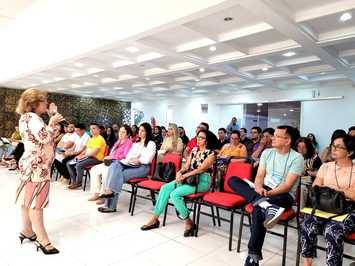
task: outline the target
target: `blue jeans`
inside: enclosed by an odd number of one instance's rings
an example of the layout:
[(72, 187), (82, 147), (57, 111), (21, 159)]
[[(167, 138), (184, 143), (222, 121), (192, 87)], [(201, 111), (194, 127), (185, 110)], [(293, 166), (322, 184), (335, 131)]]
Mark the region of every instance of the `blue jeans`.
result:
[(9, 156), (10, 154), (13, 150), (13, 148), (11, 144), (4, 144), (4, 145), (0, 147), (0, 160), (2, 160), (4, 154), (6, 154), (6, 156)]
[(140, 165), (136, 167), (133, 167), (122, 164), (120, 161), (113, 161), (111, 165), (109, 166), (107, 179), (106, 186), (108, 188), (114, 192), (114, 197), (107, 199), (105, 206), (112, 209), (116, 209), (119, 196), (120, 191), (121, 192), (123, 184), (133, 177), (146, 177), (149, 173), (149, 165)]

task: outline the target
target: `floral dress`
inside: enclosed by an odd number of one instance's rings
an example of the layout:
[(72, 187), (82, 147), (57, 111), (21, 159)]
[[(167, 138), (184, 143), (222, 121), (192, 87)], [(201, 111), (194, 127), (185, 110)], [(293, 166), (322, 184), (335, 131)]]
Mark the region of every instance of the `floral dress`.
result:
[(19, 121), (19, 127), (25, 150), (25, 151), (19, 162), (19, 173), (21, 181), (16, 193), (16, 203), (24, 206), (28, 208), (43, 208), (48, 205), (49, 193), (49, 184), (51, 172), (51, 168), (55, 157), (55, 146), (54, 139), (56, 130), (46, 125), (42, 119), (36, 113), (29, 112), (22, 115)]

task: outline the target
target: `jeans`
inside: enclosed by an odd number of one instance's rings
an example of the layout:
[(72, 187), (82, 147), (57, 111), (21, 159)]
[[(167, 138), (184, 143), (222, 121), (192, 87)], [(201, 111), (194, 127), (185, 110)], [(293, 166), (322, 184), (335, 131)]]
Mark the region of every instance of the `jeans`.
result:
[(5, 153), (7, 157), (8, 156), (10, 155), (10, 154), (13, 150), (13, 148), (11, 144), (4, 144), (4, 145), (0, 147), (0, 159), (1, 161)]
[(68, 162), (76, 157), (74, 156), (76, 155), (72, 155), (65, 158), (61, 161), (60, 161), (56, 159), (55, 158), (54, 163), (56, 168), (60, 174), (62, 176), (67, 179), (70, 179), (70, 175), (67, 166), (67, 162)]
[(146, 177), (149, 173), (149, 165), (144, 165), (142, 164), (136, 167), (131, 167), (123, 164), (119, 161), (113, 161), (108, 170), (107, 176), (106, 187), (113, 191), (114, 197), (110, 198), (106, 201), (105, 206), (112, 209), (116, 209), (119, 196), (120, 191), (121, 192), (123, 184), (133, 177)]
[[(286, 193), (273, 196), (269, 196), (266, 198), (260, 195), (245, 182), (241, 179), (236, 177), (231, 177), (228, 182), (229, 186), (238, 194), (244, 197), (247, 203), (255, 203), (265, 201), (269, 202), (270, 204), (274, 204), (287, 209), (291, 208), (293, 204), (294, 200), (290, 194)], [(256, 204), (253, 209), (252, 215), (251, 234), (250, 239), (248, 245), (248, 251), (249, 255), (252, 255), (262, 261), (262, 248), (266, 233), (266, 229), (263, 224), (265, 220), (265, 210)], [(266, 187), (267, 191), (271, 188)]]
[(302, 224), (300, 229), (301, 245), (301, 253), (303, 257), (312, 258), (316, 257), (317, 233), (321, 230), (319, 229), (324, 229), (324, 236), (326, 244), (326, 266), (338, 266), (342, 265), (344, 242), (344, 238), (346, 235), (355, 231), (355, 212), (349, 214), (343, 222), (339, 222), (309, 215), (305, 215), (304, 220)]
[(102, 162), (93, 157), (89, 157), (75, 164), (70, 164), (72, 161), (67, 162), (67, 168), (69, 172), (70, 176), (71, 179), (73, 183), (77, 183), (81, 184), (82, 182), (85, 167), (92, 165), (95, 165), (100, 163)]

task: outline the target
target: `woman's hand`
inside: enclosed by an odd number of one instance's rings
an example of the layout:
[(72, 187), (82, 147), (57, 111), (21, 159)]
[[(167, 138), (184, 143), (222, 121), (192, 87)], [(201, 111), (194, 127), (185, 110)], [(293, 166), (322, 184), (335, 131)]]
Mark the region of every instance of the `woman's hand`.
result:
[(176, 178), (175, 179), (176, 183), (182, 183), (184, 179), (184, 178), (180, 171), (178, 173), (177, 171)]
[(256, 192), (262, 196), (266, 196), (266, 190), (262, 187), (256, 186), (255, 189)]
[(355, 201), (355, 189), (351, 188), (347, 188), (343, 190), (344, 193), (346, 197), (347, 198), (352, 199), (350, 200)]
[(104, 160), (112, 160), (113, 159), (112, 156), (108, 156), (104, 157)]
[(50, 118), (49, 122), (49, 126), (53, 128), (62, 121), (64, 120), (63, 116), (60, 114), (58, 113), (56, 114)]
[(139, 165), (140, 163), (139, 159), (137, 158), (133, 158), (129, 160), (130, 163), (135, 165)]

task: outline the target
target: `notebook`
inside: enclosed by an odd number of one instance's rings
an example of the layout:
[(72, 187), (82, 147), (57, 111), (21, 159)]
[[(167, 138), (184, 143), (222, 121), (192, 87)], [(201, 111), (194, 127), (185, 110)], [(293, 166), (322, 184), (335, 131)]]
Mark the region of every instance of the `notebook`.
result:
[[(326, 211), (316, 210), (314, 214), (316, 216), (322, 218), (328, 219), (333, 216), (337, 215), (337, 214), (325, 212)], [(332, 220), (340, 222), (344, 221), (348, 214), (344, 214), (342, 215), (337, 216), (333, 218), (330, 219)], [(312, 212), (312, 208), (306, 207), (301, 210), (302, 213), (311, 214)]]

